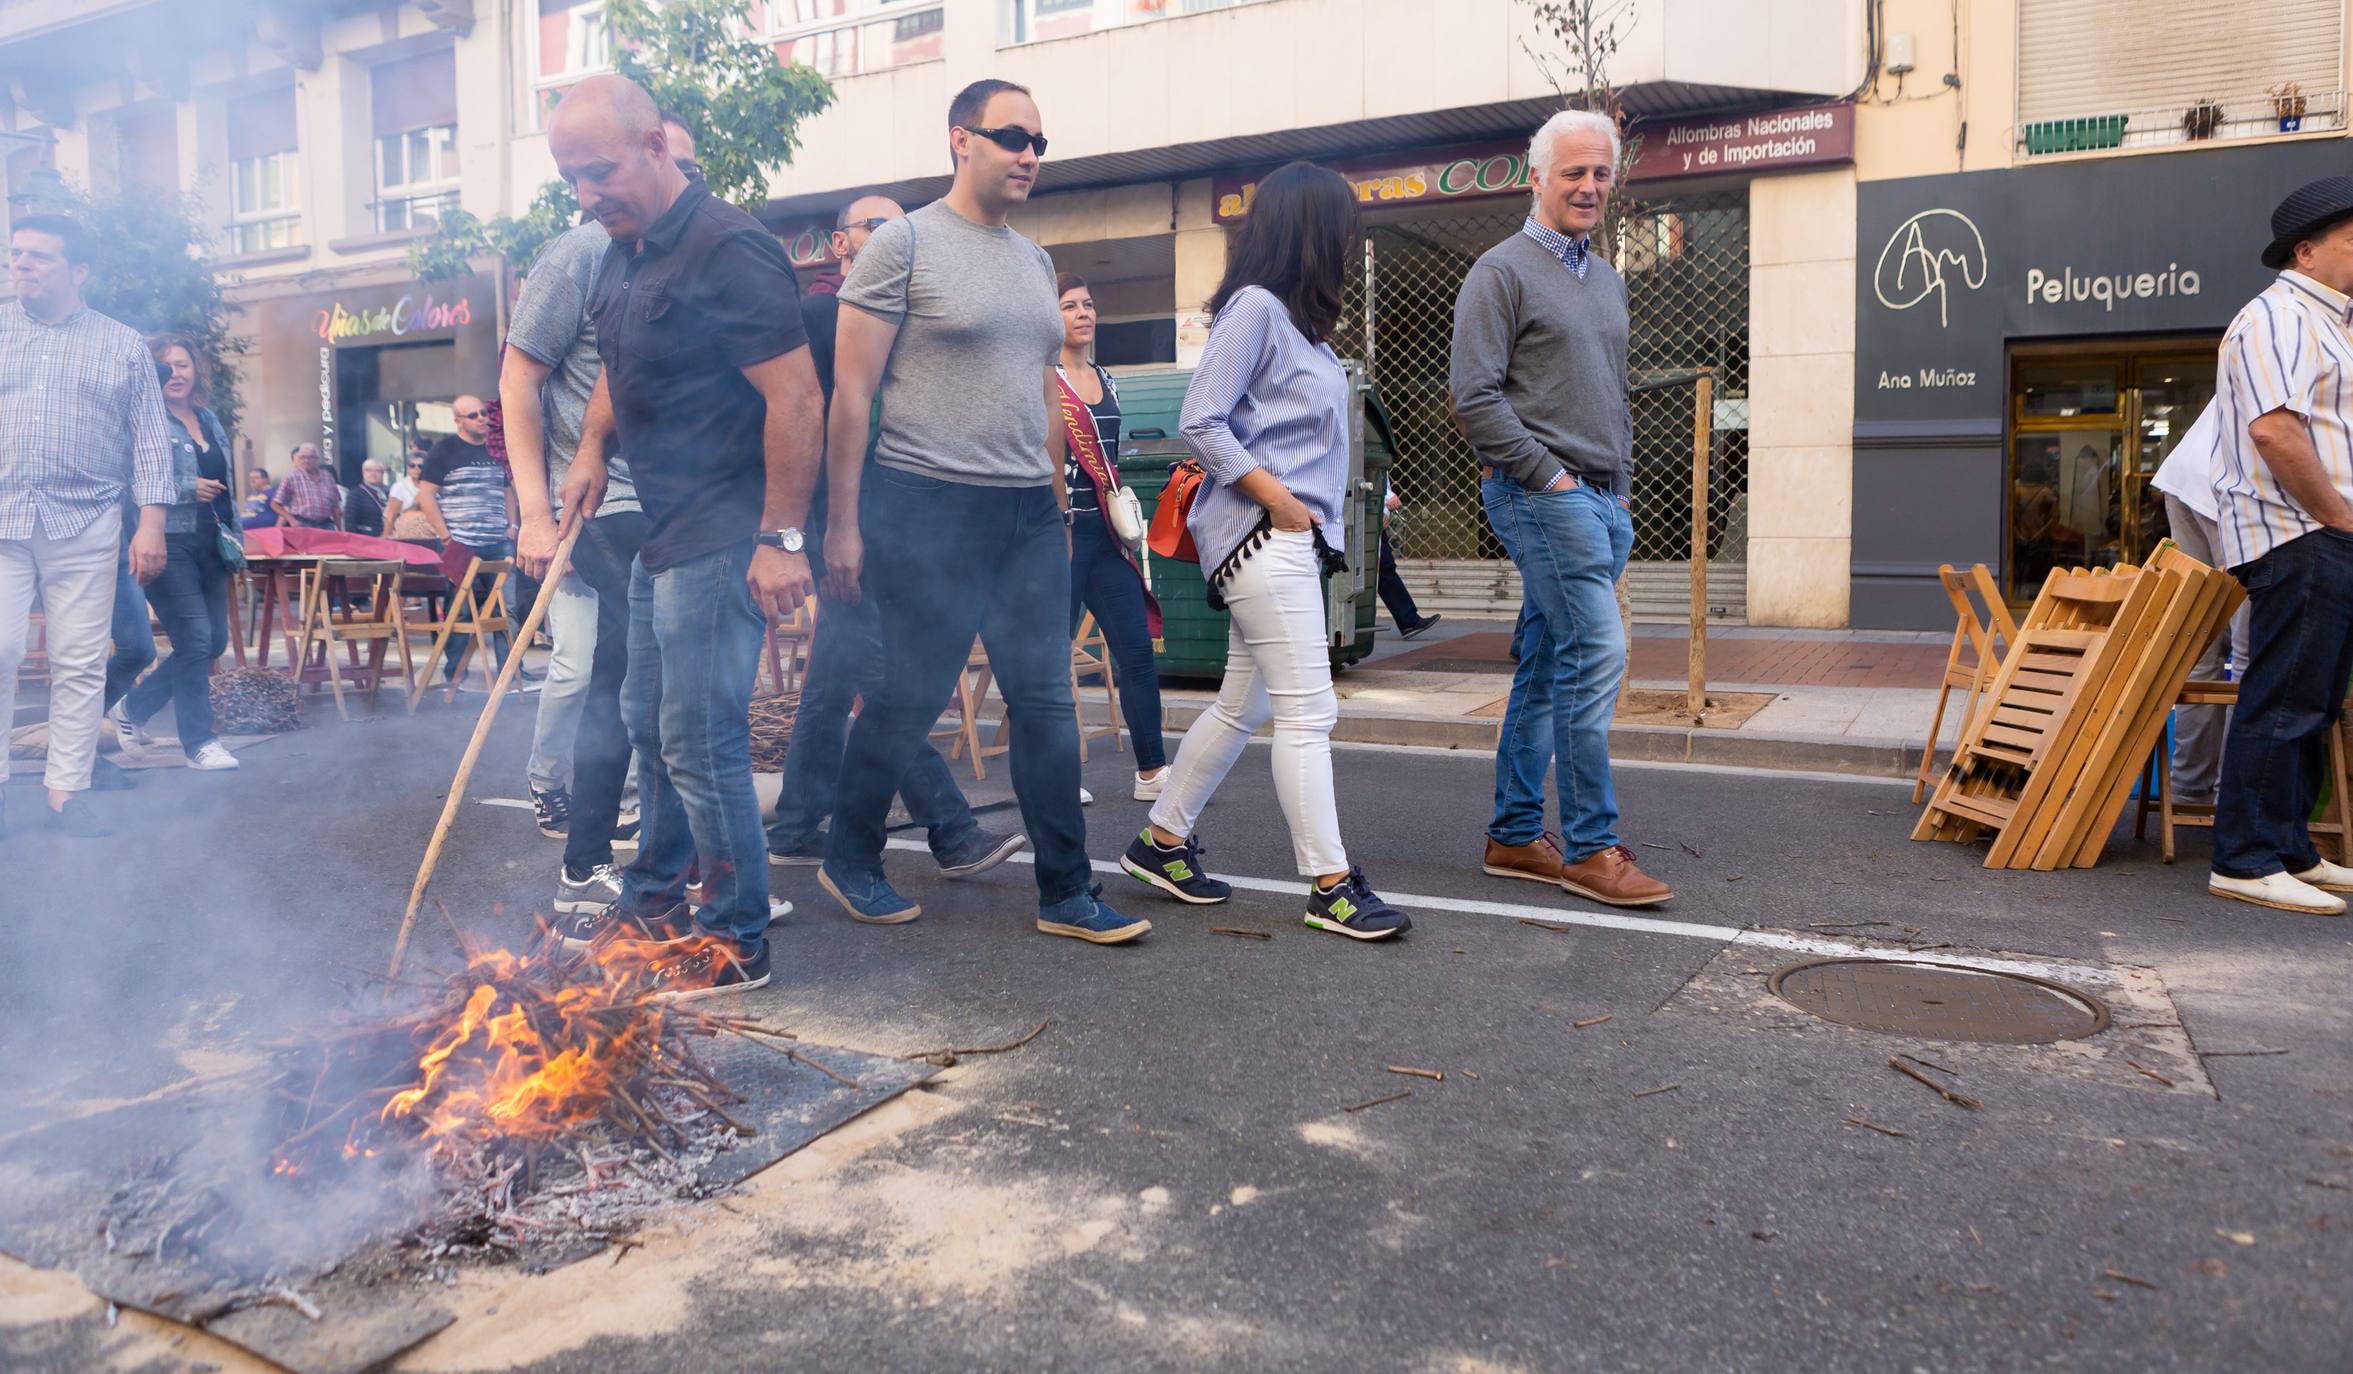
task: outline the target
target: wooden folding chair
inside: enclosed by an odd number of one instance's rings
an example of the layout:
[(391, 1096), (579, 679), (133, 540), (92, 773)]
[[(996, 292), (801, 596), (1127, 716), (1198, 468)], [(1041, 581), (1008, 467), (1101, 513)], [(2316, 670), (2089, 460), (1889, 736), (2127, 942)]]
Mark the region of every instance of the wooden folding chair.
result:
[[(409, 629), (398, 587), (405, 566), (397, 561), (336, 560), (320, 564), (316, 571), (318, 583), (305, 598), (305, 616), (298, 664), (307, 665), (314, 648), (319, 652), (340, 718), (349, 719), (343, 692), (344, 667), (335, 662), (335, 647), (341, 645), (358, 670), (359, 685), (364, 685), (367, 703), (372, 709), (378, 696), (390, 648), (397, 644), (403, 669), (404, 696), (415, 693), (417, 674), (408, 639)], [(347, 609), (338, 614), (324, 585), (336, 577), (342, 579), (347, 592)], [(349, 590), (364, 583), (369, 601), (365, 610), (348, 610)], [(368, 663), (358, 665), (359, 646), (368, 645)]]
[[(2150, 813), (2159, 815), (2159, 838), (2162, 862), (2172, 864), (2177, 858), (2177, 827), (2213, 828), (2216, 808), (2212, 804), (2183, 803), (2174, 798), (2168, 743), (2161, 737), (2151, 751), (2142, 773), (2142, 785), (2135, 820), (2135, 839), (2145, 838)], [(2353, 719), (2330, 731), (2328, 820), (2311, 822), (2308, 829), (2316, 837), (2336, 838), (2339, 863), (2353, 864), (2353, 781), (2353, 766), (2349, 768), (2346, 735)], [(2238, 704), (2239, 683), (2231, 681), (2195, 680), (2186, 683), (2173, 705), (2181, 707), (2206, 706), (2232, 708)]]
[(819, 606), (813, 595), (782, 624), (772, 622), (766, 627), (763, 654), (770, 691), (779, 694), (797, 690), (806, 671), (812, 648)]
[[(495, 654), (482, 652), (488, 635), (509, 632), (510, 624), (505, 596), (505, 580), (512, 567), (511, 559), (485, 560), (474, 557), (451, 595), (446, 616), (414, 627), (418, 630), (435, 634), (423, 671), (416, 675), (411, 685), (407, 709), (412, 715), (429, 687), (434, 665), (440, 663), (452, 634), (469, 636), (456, 667), (445, 684), (444, 701), (454, 701), (458, 683), (479, 654), (485, 693), (496, 689)], [(510, 652), (522, 652), (522, 645), (511, 645)]]
[[(1960, 732), (1964, 734), (1974, 719), (1979, 697), (2000, 667), (2000, 649), (2016, 641), (2018, 630), (1988, 568), (1980, 562), (1964, 573), (1947, 564), (1940, 565), (1938, 576), (1956, 612), (1957, 621), (1915, 783), (1912, 802), (1919, 805), (1926, 797), (1950, 693), (1957, 687), (1965, 691)], [(1971, 600), (1973, 589), (1988, 608), (1982, 618)]]
[(952, 761), (969, 753), (976, 781), (986, 779), (986, 758), (1010, 752), (1000, 720), (996, 742), (983, 747), (979, 738), (980, 713), (992, 676), (984, 645), (976, 638), (959, 673), (956, 691), (947, 708), (956, 717), (951, 723), (937, 724), (928, 733), (933, 740), (952, 739), (947, 757)]
[[(1088, 760), (1088, 740), (1108, 736), (1113, 743), (1115, 753), (1122, 751), (1121, 726), (1114, 669), (1107, 641), (1090, 611), (1085, 614), (1073, 643), (1071, 666), (1071, 683), (1081, 762)], [(1105, 695), (1106, 715), (1103, 725), (1090, 726), (1086, 716), (1082, 685), (1089, 676), (1098, 679)]]

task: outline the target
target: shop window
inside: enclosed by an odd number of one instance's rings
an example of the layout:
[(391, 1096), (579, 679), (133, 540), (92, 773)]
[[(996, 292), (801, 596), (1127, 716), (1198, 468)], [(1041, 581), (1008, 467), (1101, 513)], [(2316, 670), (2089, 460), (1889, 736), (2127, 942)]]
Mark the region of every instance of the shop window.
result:
[(2026, 157), (2345, 128), (2346, 98), (2341, 77), (2343, 0), (2255, 0), (2229, 5), (2197, 0), (2019, 0), (2017, 146)]

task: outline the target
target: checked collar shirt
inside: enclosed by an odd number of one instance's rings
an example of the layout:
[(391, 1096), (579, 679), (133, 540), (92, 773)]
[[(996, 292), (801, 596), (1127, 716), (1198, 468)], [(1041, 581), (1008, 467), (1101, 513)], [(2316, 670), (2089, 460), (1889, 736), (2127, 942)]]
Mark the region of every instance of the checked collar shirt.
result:
[(134, 505), (171, 506), (177, 499), (168, 423), (152, 358), (138, 333), (86, 306), (55, 325), (40, 322), (14, 302), (0, 309), (0, 540), (31, 540), (37, 533), (55, 541), (80, 534), (122, 501), (127, 487)]
[(1589, 236), (1571, 239), (1557, 232), (1531, 215), (1524, 221), (1523, 232), (1540, 244), (1553, 256), (1559, 258), (1581, 281), (1587, 277), (1590, 248)]

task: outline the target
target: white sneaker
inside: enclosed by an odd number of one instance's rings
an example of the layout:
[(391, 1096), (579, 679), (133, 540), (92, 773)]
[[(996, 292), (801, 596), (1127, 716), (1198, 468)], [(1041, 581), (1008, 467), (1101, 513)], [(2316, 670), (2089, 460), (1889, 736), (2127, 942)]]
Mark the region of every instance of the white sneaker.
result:
[[(2209, 893), (2283, 911), (2312, 915), (2343, 915), (2347, 908), (2345, 901), (2319, 889), (2298, 877), (2281, 872), (2254, 879), (2240, 879), (2209, 873)], [(2337, 868), (2336, 872), (2353, 877), (2353, 871)]]
[(129, 721), (124, 712), (124, 701), (119, 701), (105, 713), (106, 720), (114, 726), (119, 747), (127, 752), (143, 749), (154, 744), (154, 737), (143, 725)]
[(2315, 888), (2330, 892), (2353, 892), (2353, 869), (2324, 860), (2318, 862), (2315, 867), (2293, 875), (2295, 879)]
[(1161, 796), (1168, 777), (1168, 769), (1164, 766), (1155, 776), (1147, 778), (1140, 774), (1135, 778), (1133, 792), (1134, 799), (1141, 801), (1157, 801)]
[(1095, 799), (1091, 791), (1082, 786), (1079, 791), (1079, 797), (1082, 806), (1092, 805)]
[[(780, 921), (794, 911), (794, 904), (787, 899), (771, 896), (769, 900), (769, 917), (771, 921)], [(707, 905), (705, 888), (699, 883), (690, 885), (686, 890), (687, 903), (691, 911), (698, 911)]]
[(193, 769), (208, 771), (219, 771), (234, 770), (241, 767), (240, 761), (216, 740), (209, 740), (200, 746), (195, 754), (189, 757), (187, 766)]

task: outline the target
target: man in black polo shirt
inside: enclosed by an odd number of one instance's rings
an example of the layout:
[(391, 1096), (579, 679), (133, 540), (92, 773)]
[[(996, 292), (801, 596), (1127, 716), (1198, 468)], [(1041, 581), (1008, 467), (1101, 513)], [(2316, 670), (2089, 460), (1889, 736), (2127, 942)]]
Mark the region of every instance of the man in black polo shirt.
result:
[[(590, 288), (589, 309), (604, 370), (591, 396), (579, 448), (561, 489), (565, 522), (592, 515), (602, 497), (607, 435), (624, 445), (640, 501), (653, 523), (631, 578), (625, 719), (644, 768), (640, 846), (615, 906), (566, 926), (567, 940), (582, 944), (616, 923), (631, 937), (694, 943), (657, 973), (666, 996), (762, 986), (769, 979), (767, 857), (748, 755), (748, 706), (767, 619), (794, 613), (813, 590), (801, 530), (818, 470), (820, 402), (788, 258), (768, 231), (675, 166), (652, 98), (624, 77), (596, 76), (574, 86), (554, 113), (549, 146), (585, 213), (602, 224), (614, 240)], [(683, 900), (688, 863), (699, 854), (707, 903), (689, 919)]]

